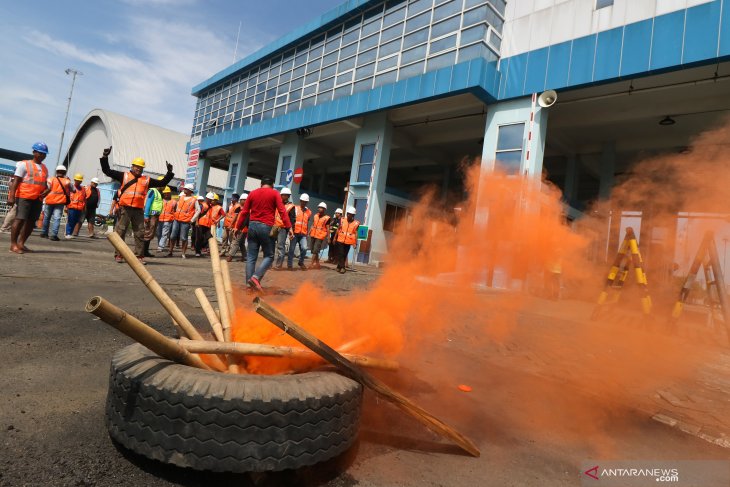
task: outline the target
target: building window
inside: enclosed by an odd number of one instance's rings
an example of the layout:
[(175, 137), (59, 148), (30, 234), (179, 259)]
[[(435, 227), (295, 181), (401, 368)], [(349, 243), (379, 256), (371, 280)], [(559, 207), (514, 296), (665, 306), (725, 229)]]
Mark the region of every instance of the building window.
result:
[(509, 174), (518, 174), (521, 167), (523, 142), (525, 125), (524, 123), (518, 123), (509, 125), (500, 126), (498, 131), (497, 148), (495, 158), (495, 168), (503, 171)]
[(366, 144), (361, 146), (361, 149), (356, 182), (370, 182), (371, 178), (375, 155), (375, 144)]
[(290, 168), (291, 162), (291, 156), (284, 156), (282, 159), (281, 169), (280, 176), (279, 184), (282, 186), (286, 186), (289, 184), (287, 180), (287, 172)]
[(389, 203), (387, 203), (384, 217), (383, 226), (383, 231), (395, 232), (401, 221), (403, 221), (407, 217), (409, 209)]
[(614, 4), (614, 0), (596, 0), (596, 10), (611, 6)]
[(229, 169), (229, 176), (228, 187), (230, 188), (234, 188), (236, 182), (238, 169), (238, 163), (232, 163)]
[(365, 209), (367, 205), (367, 199), (361, 198), (363, 199), (354, 199), (354, 206), (356, 210), (355, 219), (361, 223), (364, 223), (365, 215)]

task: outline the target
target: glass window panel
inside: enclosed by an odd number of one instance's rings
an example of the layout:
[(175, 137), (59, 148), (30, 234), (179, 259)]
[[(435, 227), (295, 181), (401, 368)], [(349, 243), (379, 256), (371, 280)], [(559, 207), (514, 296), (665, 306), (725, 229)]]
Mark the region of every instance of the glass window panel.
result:
[(301, 104), (301, 108), (303, 109), (314, 105), (316, 100), (314, 95), (309, 97), (302, 100)]
[(381, 4), (365, 12), (363, 18), (363, 22), (366, 23), (373, 19), (381, 17), (383, 12), (383, 4)]
[(243, 115), (246, 116), (251, 114), (252, 112), (252, 107), (250, 106), (243, 108)]
[(344, 32), (347, 33), (351, 32), (354, 30), (359, 30), (358, 27), (360, 26), (362, 17), (358, 14), (357, 16), (346, 22), (345, 23), (344, 28)]
[(377, 71), (383, 71), (383, 70), (397, 66), (398, 62), (398, 56), (396, 55), (388, 58), (379, 60), (377, 64)]
[(487, 57), (487, 48), (482, 43), (478, 43), (464, 48), (459, 49), (459, 53), (458, 62), (462, 62), (480, 57)]
[(382, 19), (378, 19), (362, 26), (362, 30), (361, 37), (363, 37), (379, 32), (381, 25)]
[(356, 30), (343, 35), (342, 40), (342, 45), (344, 46), (352, 42), (357, 40), (359, 37), (359, 31)]
[(336, 71), (336, 65), (332, 65), (322, 69), (320, 77), (322, 78), (326, 78), (334, 75)]
[(487, 18), (486, 10), (489, 8), (485, 5), (474, 9), (464, 12), (463, 19), (463, 25), (466, 26), (472, 25), (476, 23), (485, 21)]
[(391, 42), (381, 45), (380, 48), (378, 57), (383, 57), (400, 51), (401, 47), (401, 39), (397, 39)]
[(495, 49), (499, 50), (501, 47), (501, 43), (502, 41), (499, 36), (497, 36), (495, 32), (491, 30), (489, 42)]
[(338, 65), (338, 72), (342, 72), (354, 68), (356, 59), (353, 55), (353, 57), (340, 61)]
[(307, 64), (306, 73), (308, 74), (319, 70), (321, 66), (321, 58), (314, 61), (312, 61)]
[(266, 85), (268, 90), (270, 88), (274, 88), (279, 84), (279, 80), (277, 76), (276, 78), (270, 79), (268, 81)]
[(318, 36), (311, 40), (311, 47), (314, 48), (322, 46), (324, 43), (325, 38), (325, 34), (322, 34)]
[(286, 104), (288, 100), (288, 96), (286, 94), (276, 98), (276, 103), (277, 107), (279, 105)]
[(341, 36), (342, 30), (343, 30), (343, 26), (342, 25), (338, 25), (332, 29), (327, 32), (327, 39), (333, 39)]
[(264, 104), (264, 110), (266, 110), (270, 109), (274, 107), (275, 101), (274, 99), (269, 99), (271, 100), (267, 100)]
[(334, 87), (334, 82), (335, 78), (331, 76), (331, 78), (326, 79), (319, 82), (319, 90), (321, 91), (328, 90)]
[(433, 4), (433, 0), (415, 0), (417, 1), (412, 1), (408, 7), (408, 15), (409, 17), (415, 14), (422, 12), (427, 9), (431, 8)]
[(425, 61), (421, 61), (407, 66), (401, 67), (399, 71), (399, 79), (404, 79), (415, 75), (422, 74), (424, 70)]
[(307, 54), (306, 52), (304, 53), (296, 56), (296, 57), (294, 61), (294, 66), (297, 67), (302, 65), (306, 63), (307, 58)]
[(317, 85), (316, 83), (304, 87), (302, 93), (302, 97), (305, 97), (314, 94), (317, 90)]
[(380, 42), (383, 43), (394, 39), (401, 36), (403, 31), (404, 26), (403, 22), (394, 26), (388, 28), (382, 31), (381, 36)]
[(361, 67), (356, 70), (355, 76), (355, 80), (361, 80), (374, 74), (375, 64), (376, 63), (372, 63), (365, 66)]
[(337, 76), (336, 83), (337, 85), (341, 85), (343, 83), (351, 82), (352, 80), (353, 75), (353, 71), (349, 71), (349, 72)]
[(414, 32), (405, 36), (403, 40), (403, 50), (408, 48), (422, 43), (428, 40), (429, 34), (429, 29), (427, 28), (422, 30)]
[(431, 18), (431, 12), (427, 11), (412, 18), (407, 20), (405, 28), (406, 33), (410, 32), (419, 28), (429, 25)]
[(353, 86), (353, 93), (355, 93), (367, 90), (372, 88), (373, 79), (372, 78), (368, 78), (368, 79), (360, 81), (355, 82)]
[(460, 22), (460, 17), (458, 16), (445, 21), (433, 25), (431, 29), (431, 39), (459, 30)]
[(315, 72), (306, 76), (304, 80), (304, 85), (307, 85), (316, 82), (319, 78), (319, 72)]
[(343, 59), (355, 54), (357, 51), (357, 44), (352, 44), (346, 47), (345, 47), (340, 50), (340, 59)]
[(269, 77), (270, 79), (277, 76), (280, 73), (281, 67), (280, 65), (275, 66), (277, 67), (272, 67), (270, 70)]
[(333, 53), (328, 54), (323, 57), (323, 65), (326, 66), (337, 62), (339, 52), (331, 52)]
[(360, 40), (359, 50), (360, 52), (365, 51), (371, 48), (376, 46), (378, 44), (379, 38), (378, 34)]
[(303, 65), (296, 68), (292, 71), (292, 78), (297, 78), (302, 76), (305, 72), (305, 66)]
[(250, 123), (253, 124), (259, 122), (261, 119), (261, 114), (259, 113), (255, 113), (257, 114), (252, 115), (250, 119)]
[(388, 14), (386, 14), (383, 20), (383, 27), (386, 28), (391, 26), (403, 20), (404, 20), (406, 11), (405, 9), (400, 9)]
[(341, 97), (350, 95), (351, 91), (352, 85), (349, 84), (335, 89), (333, 96), (333, 99), (341, 98)]
[(287, 92), (288, 92), (290, 84), (289, 83), (285, 83), (280, 85), (279, 85), (277, 89), (277, 95), (281, 95)]
[(301, 77), (294, 80), (290, 83), (290, 89), (292, 90), (303, 87), (302, 86), (304, 81), (305, 80)]
[(440, 52), (450, 48), (455, 47), (456, 43), (456, 34), (434, 41), (431, 44), (430, 54), (432, 54)]
[(310, 50), (309, 55), (309, 59), (311, 60), (317, 58), (321, 56), (323, 52), (323, 46), (319, 46)]
[(439, 6), (434, 9), (433, 21), (436, 22), (451, 16), (461, 11), (461, 0), (452, 0)]
[(274, 118), (285, 114), (286, 112), (286, 105), (282, 105), (274, 109)]
[(486, 9), (486, 19), (489, 24), (493, 26), (494, 29), (501, 33), (504, 21), (500, 18), (494, 10), (491, 7)]
[(287, 71), (283, 73), (282, 73), (279, 78), (279, 82), (282, 83), (288, 82), (291, 78), (292, 74), (292, 71)]
[(357, 61), (357, 65), (360, 66), (373, 61), (376, 59), (377, 50), (376, 49), (372, 49), (372, 50), (365, 52), (359, 54), (358, 57)]
[(407, 1), (408, 0), (389, 0), (386, 4), (386, 8), (385, 13), (386, 15), (397, 10), (406, 5)]
[(518, 150), (519, 151), (500, 152), (495, 155), (495, 168), (504, 172), (510, 175), (515, 175), (519, 173), (521, 165), (522, 151)]
[(283, 62), (282, 65), (281, 70), (284, 71), (289, 70), (292, 68), (293, 64), (293, 59), (289, 59), (289, 60)]
[(332, 90), (327, 90), (329, 91), (322, 92), (317, 95), (316, 103), (321, 103), (329, 101), (331, 101), (333, 93)]
[(282, 185), (287, 185), (287, 172), (291, 167), (291, 161), (292, 157), (287, 155), (282, 157), (281, 162), (281, 166), (279, 184)]
[(448, 66), (455, 64), (456, 56), (456, 51), (452, 51), (429, 59), (428, 61), (427, 70), (429, 71), (442, 68)]
[(341, 37), (338, 34), (338, 37), (327, 42), (324, 49), (324, 53), (330, 53), (337, 50), (340, 46)]
[(522, 150), (525, 123), (519, 123), (517, 124), (503, 125), (498, 128), (497, 151), (508, 150)]
[(295, 102), (289, 103), (287, 106), (287, 112), (290, 113), (293, 111), (294, 111), (299, 109), (299, 101), (297, 101)]
[(253, 111), (254, 113), (258, 113), (262, 111), (263, 107), (263, 103), (259, 103), (255, 105), (254, 104)]
[(375, 76), (374, 87), (381, 86), (385, 84), (395, 83), (397, 79), (397, 70), (393, 70), (386, 73)]
[(268, 99), (272, 98), (276, 96), (276, 89), (271, 89), (266, 91), (266, 99)]
[(481, 41), (485, 40), (488, 29), (484, 23), (479, 25), (462, 31), (460, 40), (460, 44), (463, 45), (469, 44), (477, 41)]
[(246, 98), (245, 102), (245, 106), (249, 106), (253, 105), (254, 101), (254, 97), (253, 96), (251, 97)]
[(241, 110), (239, 110), (234, 113), (234, 118), (236, 119), (240, 119), (242, 117), (243, 111)]
[(372, 176), (373, 160), (374, 158), (375, 144), (369, 144), (361, 146), (360, 160), (358, 166), (357, 182), (370, 182)]

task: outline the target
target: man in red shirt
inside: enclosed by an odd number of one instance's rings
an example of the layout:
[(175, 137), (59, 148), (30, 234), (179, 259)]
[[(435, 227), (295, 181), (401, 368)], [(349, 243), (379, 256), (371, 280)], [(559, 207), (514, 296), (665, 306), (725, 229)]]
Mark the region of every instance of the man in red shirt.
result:
[[(264, 176), (261, 180), (262, 186), (249, 194), (241, 211), (244, 217), (237, 220), (237, 230), (241, 230), (247, 213), (249, 217), (248, 238), (248, 253), (246, 263), (246, 282), (249, 287), (259, 292), (263, 291), (260, 282), (271, 265), (274, 258), (274, 242), (270, 236), (271, 230), (275, 222), (275, 217), (277, 209), (283, 222), (283, 228), (293, 237), (290, 220), (285, 209), (279, 192), (273, 189), (273, 178)], [(260, 247), (263, 251), (264, 256), (259, 266), (255, 267)]]

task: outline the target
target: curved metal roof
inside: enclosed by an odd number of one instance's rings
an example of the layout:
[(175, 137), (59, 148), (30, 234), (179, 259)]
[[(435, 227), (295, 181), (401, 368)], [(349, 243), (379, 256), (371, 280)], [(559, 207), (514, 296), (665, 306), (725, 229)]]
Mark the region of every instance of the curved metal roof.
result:
[[(165, 161), (170, 162), (174, 168), (175, 177), (184, 179), (187, 167), (186, 145), (190, 139), (188, 135), (127, 117), (117, 113), (101, 109), (93, 109), (88, 113), (79, 126), (75, 133), (64, 160), (69, 160), (69, 156), (73, 153), (86, 130), (97, 120), (101, 121), (105, 128), (108, 145), (112, 145), (112, 152), (109, 159), (112, 167), (121, 170), (127, 169), (134, 158), (141, 157), (146, 161), (145, 171), (162, 175), (166, 173)], [(224, 188), (226, 183), (225, 171), (211, 169), (209, 176), (208, 184), (215, 187)]]

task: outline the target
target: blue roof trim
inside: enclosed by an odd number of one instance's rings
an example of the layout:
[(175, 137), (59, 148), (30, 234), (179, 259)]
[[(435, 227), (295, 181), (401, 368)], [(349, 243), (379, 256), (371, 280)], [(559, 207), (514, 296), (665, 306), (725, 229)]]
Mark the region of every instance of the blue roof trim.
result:
[(345, 20), (354, 13), (360, 13), (372, 4), (377, 3), (382, 0), (349, 0), (327, 12), (318, 18), (294, 30), (250, 55), (222, 70), (206, 80), (193, 87), (192, 94), (196, 95), (207, 88), (274, 53), (297, 43), (304, 37), (316, 34), (327, 29), (336, 23)]
[(496, 63), (477, 58), (473, 60), (464, 62), (352, 95), (270, 119), (209, 136), (202, 137), (200, 149), (205, 150), (257, 139), (295, 130), (304, 126), (311, 127), (368, 113), (438, 98), (470, 92), (485, 103), (492, 103), (496, 101), (487, 88), (497, 74)]

